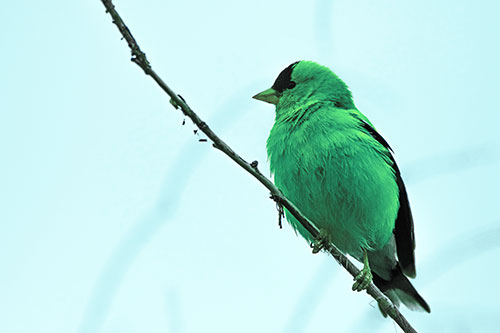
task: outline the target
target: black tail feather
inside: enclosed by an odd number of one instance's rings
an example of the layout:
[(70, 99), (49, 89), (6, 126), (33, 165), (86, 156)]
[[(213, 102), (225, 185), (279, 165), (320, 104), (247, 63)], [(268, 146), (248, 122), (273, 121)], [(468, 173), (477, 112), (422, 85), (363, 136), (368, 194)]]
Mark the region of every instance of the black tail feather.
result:
[[(419, 294), (408, 279), (403, 273), (398, 264), (391, 273), (391, 278), (389, 281), (383, 279), (375, 273), (373, 271), (373, 282), (397, 307), (401, 302), (410, 309), (415, 310), (425, 311), (429, 313), (431, 312), (429, 305), (427, 303)], [(383, 316), (387, 316), (384, 312)]]

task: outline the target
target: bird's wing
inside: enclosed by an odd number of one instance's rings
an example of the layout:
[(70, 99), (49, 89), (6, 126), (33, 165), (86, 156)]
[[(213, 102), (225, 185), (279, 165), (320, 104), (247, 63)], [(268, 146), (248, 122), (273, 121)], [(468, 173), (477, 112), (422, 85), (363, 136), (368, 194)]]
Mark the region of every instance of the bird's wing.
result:
[(392, 149), (387, 142), (373, 127), (370, 123), (359, 117), (357, 113), (351, 114), (356, 118), (360, 120), (362, 128), (388, 150), (387, 153), (392, 162), (392, 167), (394, 171), (399, 191), (399, 201), (400, 205), (395, 223), (395, 228), (393, 232), (395, 236), (397, 252), (398, 257), (403, 273), (409, 277), (415, 277), (416, 275), (414, 251), (415, 247), (414, 228), (413, 219), (405, 186), (401, 176), (400, 171), (392, 154)]

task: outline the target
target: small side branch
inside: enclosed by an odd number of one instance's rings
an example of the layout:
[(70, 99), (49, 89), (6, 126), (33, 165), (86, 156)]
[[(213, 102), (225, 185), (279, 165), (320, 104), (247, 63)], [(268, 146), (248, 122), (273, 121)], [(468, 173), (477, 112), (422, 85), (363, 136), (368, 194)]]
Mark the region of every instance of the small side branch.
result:
[[(287, 209), (315, 239), (319, 239), (320, 232), (308, 218), (304, 216), (294, 204), (286, 198), (276, 186), (268, 179), (261, 174), (257, 167), (256, 161), (248, 163), (235, 152), (211, 130), (209, 126), (190, 108), (183, 98), (176, 94), (154, 71), (146, 57), (145, 53), (141, 50), (138, 44), (116, 10), (111, 0), (101, 0), (107, 11), (111, 16), (115, 24), (123, 37), (127, 42), (132, 54), (131, 60), (135, 63), (160, 86), (161, 89), (170, 96), (172, 105), (176, 108), (180, 108), (183, 113), (192, 120), (195, 125), (212, 141), (214, 147), (220, 150), (259, 181), (263, 185), (270, 191), (272, 199), (277, 203), (280, 215), (280, 224), (283, 208)], [(373, 297), (384, 311), (399, 325), (404, 332), (411, 333), (417, 333), (414, 329), (391, 301), (372, 283), (367, 289), (367, 293)], [(341, 253), (333, 244), (329, 244), (325, 248), (335, 259), (342, 266), (354, 277), (360, 272), (346, 256)]]

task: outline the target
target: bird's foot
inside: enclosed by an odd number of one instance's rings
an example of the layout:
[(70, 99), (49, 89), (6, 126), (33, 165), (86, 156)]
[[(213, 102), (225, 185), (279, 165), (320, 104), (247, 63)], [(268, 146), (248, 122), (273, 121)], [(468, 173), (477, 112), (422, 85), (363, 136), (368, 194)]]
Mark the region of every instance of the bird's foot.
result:
[(320, 229), (320, 232), (318, 238), (313, 241), (311, 245), (313, 255), (319, 252), (323, 249), (328, 247), (329, 243), (329, 238), (326, 231), (324, 229)]
[(358, 291), (358, 292), (366, 289), (370, 284), (372, 280), (372, 275), (371, 271), (369, 267), (364, 267), (358, 274), (354, 279), (355, 281), (352, 287), (353, 292), (354, 291)]
[(361, 291), (367, 289), (371, 282), (373, 277), (369, 266), (367, 254), (366, 250), (362, 250), (364, 251), (364, 266), (362, 270), (358, 273), (354, 279), (354, 283), (352, 287), (353, 292), (354, 291)]

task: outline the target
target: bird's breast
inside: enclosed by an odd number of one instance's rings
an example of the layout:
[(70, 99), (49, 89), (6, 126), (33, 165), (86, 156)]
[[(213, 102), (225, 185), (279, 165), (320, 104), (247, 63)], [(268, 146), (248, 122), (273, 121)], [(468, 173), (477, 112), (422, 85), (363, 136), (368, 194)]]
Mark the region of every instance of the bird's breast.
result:
[[(316, 119), (313, 117), (299, 126), (283, 123), (275, 123), (268, 139), (267, 147), (270, 164), (276, 185), (296, 206), (320, 228), (328, 230), (333, 242), (342, 250), (355, 256), (361, 247), (376, 248), (385, 244), (391, 235), (398, 207), (398, 189), (391, 166), (386, 161), (372, 145), (372, 140), (365, 140), (359, 129), (353, 126), (340, 126), (336, 123), (327, 121), (323, 118)], [(310, 237), (301, 229), (294, 217), (287, 216), (288, 220), (306, 239)]]

